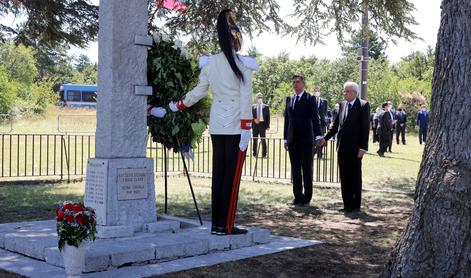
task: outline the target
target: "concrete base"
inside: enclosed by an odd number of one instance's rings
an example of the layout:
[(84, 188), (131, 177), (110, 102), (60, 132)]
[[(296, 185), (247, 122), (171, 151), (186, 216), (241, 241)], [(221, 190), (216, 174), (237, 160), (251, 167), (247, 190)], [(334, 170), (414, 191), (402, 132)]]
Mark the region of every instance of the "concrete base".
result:
[[(210, 222), (202, 226), (194, 225), (192, 221), (180, 221), (176, 218), (159, 216), (159, 221), (144, 225), (145, 232), (134, 232), (130, 237), (108, 238), (100, 238), (90, 244), (86, 252), (84, 272), (89, 273), (93, 272), (114, 270), (125, 267), (136, 265), (153, 264), (167, 262), (189, 257), (201, 256), (218, 252), (226, 252), (269, 243), (272, 239), (269, 230), (257, 228), (249, 228), (249, 233), (242, 235), (214, 236), (210, 234)], [(58, 238), (56, 234), (55, 221), (38, 221), (32, 222), (0, 224), (0, 250), (6, 257), (0, 257), (0, 268), (11, 271), (10, 265), (15, 265), (10, 259), (12, 252), (16, 253), (15, 258), (26, 256), (51, 267), (63, 267), (62, 257), (57, 247)], [(55, 269), (54, 273), (59, 270)]]

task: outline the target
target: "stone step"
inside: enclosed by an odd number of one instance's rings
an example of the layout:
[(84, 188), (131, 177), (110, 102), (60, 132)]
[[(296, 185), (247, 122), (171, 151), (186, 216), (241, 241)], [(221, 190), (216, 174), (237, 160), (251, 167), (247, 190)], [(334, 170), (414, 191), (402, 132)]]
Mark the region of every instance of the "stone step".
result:
[[(269, 242), (270, 236), (270, 231), (265, 229), (250, 228), (248, 233), (244, 235), (238, 235), (218, 236), (210, 234), (210, 225), (199, 226), (189, 225), (188, 228), (180, 229), (179, 220), (161, 220), (159, 225), (150, 225), (146, 228), (147, 232), (139, 232), (130, 237), (98, 239), (88, 245), (85, 260), (85, 272), (103, 271), (129, 265), (153, 263), (174, 260), (180, 258), (196, 256), (224, 250), (232, 250)], [(8, 233), (4, 235), (4, 249), (45, 261), (51, 265), (63, 267), (62, 257), (57, 247), (58, 238), (55, 231), (54, 222), (41, 225), (28, 225), (17, 227), (13, 230), (5, 229)]]

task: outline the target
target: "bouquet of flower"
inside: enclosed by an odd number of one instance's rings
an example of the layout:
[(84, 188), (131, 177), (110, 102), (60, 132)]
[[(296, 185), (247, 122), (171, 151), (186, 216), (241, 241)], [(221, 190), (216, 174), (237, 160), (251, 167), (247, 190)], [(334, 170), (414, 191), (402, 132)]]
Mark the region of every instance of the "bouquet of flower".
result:
[[(149, 96), (148, 103), (153, 106), (158, 106), (166, 108), (171, 101), (180, 101), (184, 96), (196, 83), (198, 78), (199, 70), (197, 66), (197, 61), (192, 60), (187, 50), (183, 47), (181, 42), (177, 40), (173, 41), (169, 36), (157, 32), (153, 34), (153, 45), (148, 52), (148, 79), (150, 84), (153, 88), (153, 95)], [(201, 138), (203, 133), (206, 129), (209, 119), (209, 113), (210, 101), (206, 98), (182, 112), (176, 113), (168, 112), (164, 118), (148, 117), (148, 126), (154, 142), (158, 142), (163, 144), (168, 148), (173, 148), (175, 152), (186, 152), (197, 144)]]
[(72, 201), (65, 201), (56, 208), (57, 218), (56, 228), (59, 239), (58, 245), (60, 250), (64, 247), (65, 243), (72, 246), (79, 247), (79, 246), (83, 240), (94, 240), (96, 232), (96, 224), (95, 213), (93, 209), (89, 207), (85, 207), (82, 203), (76, 203)]

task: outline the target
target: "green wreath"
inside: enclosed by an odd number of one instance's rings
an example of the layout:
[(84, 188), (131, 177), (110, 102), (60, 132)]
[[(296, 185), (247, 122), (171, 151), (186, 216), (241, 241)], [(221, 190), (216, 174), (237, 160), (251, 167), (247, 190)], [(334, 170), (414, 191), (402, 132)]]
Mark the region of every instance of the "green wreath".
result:
[(148, 51), (147, 66), (148, 64), (148, 80), (153, 89), (153, 95), (148, 97), (148, 104), (153, 106), (164, 107), (167, 111), (165, 118), (157, 118), (153, 116), (148, 116), (148, 124), (149, 130), (154, 142), (162, 143), (166, 148), (173, 148), (175, 152), (188, 152), (190, 148), (195, 147), (198, 143), (207, 127), (209, 120), (210, 101), (207, 97), (182, 112), (171, 112), (167, 105), (172, 101), (180, 101), (188, 91), (195, 86), (198, 80), (199, 71), (197, 61), (192, 59), (185, 48), (183, 48), (180, 41), (172, 41), (167, 35), (159, 33), (153, 33), (153, 45)]

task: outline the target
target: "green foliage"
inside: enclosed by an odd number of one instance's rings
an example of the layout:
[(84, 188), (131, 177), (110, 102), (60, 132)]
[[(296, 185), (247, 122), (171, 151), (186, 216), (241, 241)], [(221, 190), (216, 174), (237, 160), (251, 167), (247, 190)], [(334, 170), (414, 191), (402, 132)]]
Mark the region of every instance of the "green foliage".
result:
[[(370, 59), (378, 60), (379, 59), (387, 57), (385, 53), (386, 47), (386, 42), (381, 39), (378, 34), (370, 31), (368, 33), (368, 55)], [(359, 51), (361, 39), (361, 33), (357, 32), (352, 36), (350, 40), (347, 41), (345, 45), (342, 46), (342, 51), (344, 56), (359, 57)]]
[[(185, 49), (181, 47), (181, 43), (177, 42), (175, 43), (165, 36), (155, 32), (153, 45), (148, 52), (148, 80), (153, 88), (153, 94), (149, 99), (149, 104), (154, 106), (167, 107), (171, 101), (179, 101), (195, 84), (199, 73), (196, 62), (190, 59)], [(206, 98), (182, 112), (173, 113), (169, 110), (164, 118), (160, 119), (152, 116), (148, 116), (148, 123), (149, 129), (154, 141), (164, 144), (167, 147), (173, 147), (175, 152), (179, 151), (183, 147), (197, 143), (201, 137), (207, 125), (209, 116), (209, 100)]]
[(9, 114), (12, 109), (13, 109), (14, 105), (15, 95), (8, 80), (8, 76), (7, 71), (6, 71), (4, 66), (0, 65), (0, 114)]
[(0, 44), (0, 62), (5, 68), (9, 75), (9, 81), (16, 81), (28, 85), (32, 84), (38, 73), (38, 71), (35, 65), (34, 50), (30, 47), (26, 47), (22, 45), (15, 46), (12, 42), (7, 42)]
[(87, 84), (91, 85), (99, 83), (98, 82), (98, 71), (97, 64), (89, 64), (84, 66), (82, 70), (78, 70), (78, 69), (72, 71), (71, 83), (82, 84)]
[(416, 114), (420, 109), (422, 105), (426, 105), (427, 104), (425, 96), (424, 96), (419, 92), (412, 92), (410, 93), (406, 93), (401, 95), (401, 102), (399, 107), (402, 107), (407, 114), (408, 116), (408, 123), (409, 128), (415, 127), (416, 123)]
[(34, 57), (34, 52), (32, 48), (21, 45), (16, 46), (10, 42), (6, 42), (0, 45), (0, 64), (2, 64), (0, 71), (0, 113), (5, 114), (22, 115), (30, 115), (44, 112), (49, 105), (57, 103), (57, 99), (58, 95), (52, 89), (54, 84), (53, 79), (47, 78), (38, 79), (38, 71), (35, 65), (36, 61)]
[[(151, 31), (162, 28), (174, 35), (182, 33), (190, 37), (190, 44), (201, 53), (204, 48), (217, 46), (216, 22), (219, 11), (230, 7), (236, 12), (239, 25), (244, 33), (251, 37), (256, 36), (261, 32), (270, 30), (275, 32), (294, 36), (299, 40), (313, 44), (321, 43), (326, 35), (334, 32), (341, 44), (359, 28), (359, 19), (361, 7), (361, 2), (357, 0), (330, 1), (322, 0), (311, 1), (299, 0), (289, 1), (289, 6), (294, 6), (294, 13), (286, 17), (281, 17), (279, 1), (274, 0), (254, 1), (227, 0), (221, 1), (196, 0), (188, 0), (188, 13), (173, 13), (154, 5), (153, 1), (149, 1), (149, 19)], [(367, 7), (371, 18), (370, 25), (372, 30), (384, 35), (386, 39), (403, 38), (410, 40), (418, 37), (408, 26), (417, 24), (411, 13), (414, 9), (414, 5), (408, 0), (368, 0)], [(157, 28), (157, 24), (163, 25)]]
[(59, 0), (44, 0), (40, 1), (22, 0), (2, 0), (0, 3), (0, 18), (9, 15), (23, 20), (17, 26), (13, 27), (0, 24), (0, 40), (8, 38), (13, 38), (16, 43), (32, 46), (37, 46), (42, 45), (51, 48), (59, 46), (71, 45), (83, 47), (96, 38), (98, 31), (98, 6), (91, 5), (89, 0), (71, 0), (67, 1)]
[[(254, 75), (254, 92), (262, 92), (266, 96), (264, 100), (270, 104), (272, 111), (279, 112), (283, 111), (286, 97), (293, 93), (291, 85), (291, 78), (294, 73), (304, 75), (306, 80), (306, 91), (311, 93), (314, 87), (321, 87), (321, 97), (328, 99), (330, 110), (337, 103), (343, 100), (343, 84), (347, 81), (354, 81), (359, 83), (359, 62), (355, 57), (350, 55), (333, 61), (321, 60), (314, 57), (303, 57), (297, 60), (290, 60), (288, 55), (283, 53), (276, 57), (266, 58), (262, 57), (258, 58), (261, 70)], [(369, 69), (368, 98), (373, 108), (380, 107), (383, 102), (391, 100), (396, 107), (402, 102), (405, 95), (416, 92), (425, 97), (425, 101), (429, 104), (431, 93), (431, 80), (433, 72), (433, 66), (428, 57), (426, 67), (420, 70), (413, 70), (417, 63), (416, 59), (405, 59), (393, 65), (384, 58), (369, 61)], [(431, 58), (433, 54), (421, 54)], [(418, 56), (420, 52), (413, 55)], [(428, 50), (428, 53), (434, 52)]]

